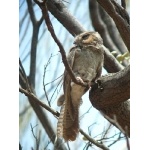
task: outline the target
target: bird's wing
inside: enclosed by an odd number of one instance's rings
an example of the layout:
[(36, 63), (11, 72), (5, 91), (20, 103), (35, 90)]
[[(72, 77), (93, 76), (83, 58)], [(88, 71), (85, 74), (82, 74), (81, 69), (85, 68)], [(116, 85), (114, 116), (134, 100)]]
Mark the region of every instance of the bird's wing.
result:
[[(57, 135), (58, 137), (62, 137), (62, 135), (66, 142), (67, 141), (69, 140), (74, 141), (77, 135), (79, 126), (78, 123), (78, 110), (74, 110), (77, 108), (73, 106), (73, 105), (71, 97), (71, 80), (70, 76), (66, 70), (65, 69), (64, 76), (64, 96), (65, 100), (61, 108), (60, 115), (58, 120), (57, 129)], [(76, 47), (73, 47), (70, 51), (70, 52), (67, 58), (68, 60), (68, 62), (71, 68), (73, 68), (76, 49)]]
[[(69, 114), (72, 120), (76, 119), (75, 118), (74, 113), (75, 115), (74, 111), (75, 112), (72, 101), (71, 96), (71, 78), (67, 71), (65, 69), (64, 76), (64, 87), (65, 103), (66, 103)], [(76, 53), (77, 47), (73, 47), (73, 49), (72, 47), (67, 58), (69, 64), (72, 69), (73, 69), (74, 62)]]

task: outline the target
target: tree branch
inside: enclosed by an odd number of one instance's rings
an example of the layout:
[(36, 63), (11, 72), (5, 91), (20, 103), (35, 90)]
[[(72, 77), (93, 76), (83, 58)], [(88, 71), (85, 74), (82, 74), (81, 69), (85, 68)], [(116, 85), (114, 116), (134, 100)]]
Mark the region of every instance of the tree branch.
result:
[[(97, 2), (97, 1), (90, 0), (89, 3), (90, 14), (93, 26), (95, 29), (95, 30), (99, 32), (102, 37), (104, 44), (111, 52), (114, 51), (118, 54), (117, 55), (121, 54), (121, 50), (119, 49), (118, 48), (113, 41), (114, 35), (113, 37), (112, 39), (111, 37), (108, 31), (110, 30), (108, 29), (107, 28), (107, 27), (104, 22), (101, 16), (99, 9), (100, 5)], [(125, 65), (127, 65), (124, 62), (122, 63)], [(121, 38), (119, 38), (118, 40), (119, 42)], [(105, 64), (104, 67), (105, 65), (107, 69), (107, 67)], [(103, 9), (102, 6), (101, 9)], [(116, 33), (116, 32), (113, 34), (113, 35)], [(109, 62), (108, 60), (107, 64)], [(122, 66), (121, 63), (120, 66)], [(109, 23), (110, 25), (110, 22)]]
[(19, 88), (19, 91), (24, 94), (28, 97), (30, 97), (32, 101), (35, 101), (36, 103), (44, 108), (50, 112), (55, 116), (59, 117), (59, 112), (57, 112), (47, 105), (45, 104), (36, 97), (33, 93), (29, 92), (26, 90), (22, 88)]
[(122, 37), (121, 39), (120, 34), (117, 28), (116, 27), (116, 26), (113, 20), (104, 9), (104, 8), (99, 5), (99, 13), (100, 13), (103, 20), (107, 28), (107, 32), (108, 31), (111, 38), (114, 43), (118, 48), (120, 50), (121, 54), (125, 54), (123, 53), (127, 52), (127, 49), (123, 41), (122, 42)]
[(42, 18), (38, 21), (36, 20), (33, 8), (33, 5), (31, 0), (25, 0), (27, 1), (28, 9), (30, 16), (33, 27), (33, 32), (31, 44), (31, 48), (30, 63), (30, 70), (29, 81), (33, 88), (35, 88), (35, 84), (36, 68), (36, 57), (37, 45), (38, 39), (39, 29), (41, 24), (43, 20), (43, 18)]
[(63, 1), (57, 0), (47, 0), (47, 7), (50, 12), (56, 17), (54, 18), (57, 18), (65, 28), (67, 28), (68, 31), (74, 36), (75, 36), (85, 31), (86, 31), (83, 27), (73, 15), (69, 12), (67, 8), (62, 2)]
[(36, 150), (40, 149), (39, 148), (40, 138), (37, 137), (34, 133), (34, 128), (37, 127), (37, 125), (36, 125), (33, 127), (31, 123), (30, 122), (31, 131), (34, 138), (36, 142)]
[[(94, 104), (95, 101), (97, 105), (98, 103), (98, 106), (103, 108), (111, 105), (116, 104), (123, 102), (124, 102), (130, 98), (130, 66), (129, 66), (124, 69), (118, 72), (119, 73), (114, 73), (111, 75), (109, 75), (109, 74), (103, 77), (99, 77), (101, 78), (96, 81), (100, 83), (94, 85), (91, 89), (90, 93), (90, 97), (91, 101), (94, 101), (93, 103), (95, 106), (95, 102)], [(101, 88), (98, 88), (98, 86), (101, 86)], [(102, 88), (104, 89), (101, 89)]]
[(88, 84), (86, 83), (82, 83), (76, 79), (72, 70), (69, 64), (68, 63), (65, 51), (61, 43), (57, 37), (54, 31), (54, 29), (50, 20), (49, 17), (46, 4), (45, 2), (39, 2), (38, 0), (34, 0), (39, 6), (41, 8), (42, 12), (44, 18), (48, 29), (55, 42), (56, 42), (60, 50), (60, 52), (62, 56), (62, 60), (64, 64), (66, 69), (74, 83), (84, 86), (88, 86)]
[[(112, 0), (111, 1), (115, 7), (116, 12), (129, 24), (130, 24), (130, 18), (127, 11), (116, 2), (117, 1)], [(123, 3), (122, 2), (122, 4), (123, 4)]]
[(36, 18), (34, 13), (32, 1), (30, 0), (26, 0), (28, 6), (28, 10), (30, 15), (31, 21), (33, 25), (36, 23)]
[(109, 51), (104, 45), (103, 49), (104, 47), (104, 67), (107, 71), (108, 73), (112, 73), (117, 72), (123, 69), (124, 68), (118, 61)]
[(112, 75), (101, 77), (99, 81), (100, 85), (99, 84), (100, 88), (98, 88), (98, 84), (95, 84), (91, 89), (89, 93), (89, 97), (91, 102), (94, 107), (103, 113), (103, 114), (105, 118), (105, 115), (111, 118), (115, 117), (113, 115), (115, 114), (117, 118), (117, 120), (121, 127), (125, 130), (125, 129), (127, 125), (128, 131), (127, 130), (129, 136), (130, 134), (130, 105), (129, 101), (127, 101), (130, 97), (130, 67), (128, 66), (123, 70), (117, 73), (115, 73)]
[(96, 2), (98, 1), (89, 0), (89, 7), (90, 15), (92, 23), (93, 26), (95, 30), (99, 32), (102, 37), (104, 44), (110, 51), (118, 51), (116, 52), (120, 53), (120, 51), (113, 42), (106, 27), (106, 26), (101, 17), (101, 14), (99, 12), (99, 6), (98, 8), (99, 4)]
[(124, 9), (126, 9), (126, 4), (125, 0), (121, 0), (121, 4)]
[[(57, 112), (50, 107), (45, 104), (38, 99), (33, 93), (29, 92), (26, 90), (22, 88), (19, 88), (19, 91), (24, 94), (29, 98), (31, 99), (29, 100), (31, 100), (37, 104), (41, 106), (47, 110), (55, 116), (56, 118), (59, 117), (60, 113), (58, 112)], [(110, 150), (104, 145), (99, 143), (92, 138), (88, 136), (90, 135), (87, 135), (82, 129), (78, 130), (80, 131), (80, 133), (84, 135), (90, 142), (99, 147), (105, 150)]]
[(130, 27), (126, 20), (125, 21), (123, 17), (122, 19), (122, 16), (116, 12), (115, 8), (111, 1), (113, 0), (97, 0), (97, 1), (105, 10), (112, 18), (114, 21), (117, 27), (124, 42), (128, 49), (129, 51), (130, 49)]
[[(49, 121), (47, 117), (44, 112), (44, 110), (43, 112), (41, 105), (43, 104), (39, 105), (35, 100), (34, 102), (35, 98), (34, 100), (34, 95), (30, 96), (32, 97), (28, 96), (28, 98), (30, 103), (32, 107), (40, 121), (44, 128), (49, 138), (51, 139), (52, 143), (55, 143), (55, 139), (56, 137), (55, 132), (54, 132), (52, 127), (51, 124), (50, 119)], [(22, 77), (20, 81), (20, 84), (23, 89), (28, 89), (26, 85), (29, 85), (28, 80), (24, 79), (27, 78), (21, 73), (22, 72), (25, 72), (20, 70), (21, 72), (18, 72), (22, 75)], [(34, 91), (33, 88), (29, 87), (30, 91), (29, 90), (25, 90), (28, 92), (26, 93), (32, 93), (33, 95)], [(66, 150), (66, 149), (65, 145), (61, 143), (60, 148), (60, 150)], [(23, 67), (24, 66), (20, 67), (24, 70)], [(49, 109), (48, 107), (47, 109)], [(60, 144), (59, 142), (58, 144)], [(23, 93), (23, 90), (22, 91)]]
[[(53, 17), (56, 17), (65, 28), (74, 36), (86, 31), (77, 20), (69, 11), (66, 7), (61, 1), (57, 0), (53, 1), (55, 0), (47, 0), (47, 7), (50, 12), (55, 16)], [(107, 49), (106, 53), (105, 51), (104, 67), (106, 67), (106, 70), (111, 73), (112, 72), (116, 72), (121, 70), (122, 68), (120, 64)], [(114, 65), (113, 69), (112, 67), (111, 69), (110, 65), (112, 66)], [(106, 62), (108, 61), (109, 63)]]

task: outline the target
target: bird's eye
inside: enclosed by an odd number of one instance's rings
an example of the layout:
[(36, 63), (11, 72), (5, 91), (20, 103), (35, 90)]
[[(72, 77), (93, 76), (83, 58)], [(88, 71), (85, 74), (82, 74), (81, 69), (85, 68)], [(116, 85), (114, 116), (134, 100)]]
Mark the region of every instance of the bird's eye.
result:
[(83, 39), (85, 40), (88, 39), (89, 35), (90, 34), (85, 34), (87, 35), (83, 35), (82, 38)]

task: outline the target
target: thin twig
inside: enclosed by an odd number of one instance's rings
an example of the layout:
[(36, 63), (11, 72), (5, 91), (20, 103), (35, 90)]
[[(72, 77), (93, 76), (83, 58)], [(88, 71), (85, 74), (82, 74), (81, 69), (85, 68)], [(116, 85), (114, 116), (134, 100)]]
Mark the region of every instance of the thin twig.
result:
[[(128, 136), (126, 131), (124, 130), (123, 129), (119, 124), (115, 115), (114, 114), (114, 119), (112, 119), (109, 117), (105, 115), (105, 118), (109, 120), (112, 124), (116, 125), (120, 131), (124, 134), (126, 139), (128, 150), (130, 150), (130, 146)], [(127, 129), (126, 128), (126, 130), (127, 130)]]
[(57, 85), (49, 101), (49, 106), (50, 104), (52, 99), (58, 87), (62, 81), (62, 78)]
[[(128, 150), (130, 150), (130, 146), (129, 139), (126, 133), (125, 138), (126, 138), (126, 142)], [(127, 128), (126, 129), (127, 131)]]
[(91, 132), (90, 128), (97, 123), (95, 122), (91, 124), (88, 128), (88, 132), (91, 137)]
[(39, 140), (34, 133), (33, 129), (38, 126), (36, 124), (33, 128), (31, 123), (30, 122), (30, 126), (31, 128), (32, 134), (36, 141), (36, 147), (38, 150), (39, 144)]
[(68, 150), (71, 150), (69, 144), (69, 142), (67, 142), (67, 144)]
[(108, 133), (108, 132), (110, 129), (112, 125), (110, 122), (109, 125), (107, 129), (104, 133), (103, 138), (104, 139)]
[(44, 148), (44, 150), (46, 150), (46, 149), (51, 142), (49, 140), (47, 144)]
[[(120, 134), (121, 133), (116, 133), (118, 134), (115, 134), (111, 136), (106, 138), (102, 138), (96, 141), (103, 142), (101, 141), (110, 142), (111, 140), (109, 139), (111, 139), (118, 135), (120, 136), (120, 139), (125, 137), (121, 137)], [(115, 140), (116, 142), (119, 140)], [(109, 147), (109, 146), (108, 145), (108, 147)], [(113, 141), (114, 141), (114, 140), (113, 140)]]
[[(39, 95), (40, 99), (41, 99), (45, 98), (45, 93), (43, 94), (40, 96)], [(48, 94), (50, 92), (52, 88), (49, 88), (47, 91)], [(58, 92), (60, 92), (61, 88), (63, 84), (60, 86), (60, 88)], [(50, 83), (52, 83), (50, 82), (48, 83), (46, 83), (46, 85)], [(58, 78), (59, 78), (59, 77), (58, 76)], [(61, 80), (62, 80), (62, 79), (61, 78)], [(53, 79), (53, 81), (54, 81), (54, 80)]]
[(85, 114), (86, 116), (87, 112), (88, 114), (89, 112), (92, 107), (91, 105), (90, 108), (79, 118), (83, 118)]
[(51, 83), (52, 83), (58, 79), (63, 76), (63, 74), (61, 75), (55, 79), (50, 82), (46, 83), (45, 86)]
[(112, 146), (114, 144), (118, 141), (120, 140), (121, 136), (121, 131), (118, 137), (115, 141), (108, 145), (108, 147)]
[(103, 144), (101, 144), (97, 141), (92, 138), (81, 129), (80, 128), (80, 133), (86, 137), (89, 141), (98, 147), (103, 149), (104, 150), (108, 150), (110, 149)]
[(87, 145), (86, 150), (90, 149), (88, 148), (92, 146), (91, 142), (88, 142)]
[(51, 106), (49, 102), (48, 96), (46, 90), (45, 77), (47, 68), (50, 63), (51, 57), (52, 59), (52, 53), (46, 64), (44, 67), (43, 81), (43, 87), (46, 98), (48, 102), (49, 106)]

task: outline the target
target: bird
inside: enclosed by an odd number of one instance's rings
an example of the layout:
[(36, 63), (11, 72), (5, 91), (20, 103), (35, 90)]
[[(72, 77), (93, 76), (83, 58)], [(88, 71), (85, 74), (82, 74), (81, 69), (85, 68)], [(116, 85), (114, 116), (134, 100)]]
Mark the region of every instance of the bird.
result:
[(92, 82), (96, 82), (97, 79), (101, 76), (104, 59), (104, 49), (103, 40), (98, 32), (92, 31), (86, 31), (76, 36), (74, 40), (74, 45), (70, 50), (68, 55), (67, 58), (68, 63), (72, 70), (75, 77), (79, 82), (83, 83), (87, 83), (88, 85), (87, 87), (74, 83), (66, 69), (65, 69), (64, 73), (63, 86), (64, 94), (60, 96), (60, 97), (57, 102), (57, 106), (61, 106), (60, 112), (60, 115), (58, 119), (57, 128), (57, 137), (59, 138), (63, 138), (66, 142), (69, 141), (75, 141), (78, 135), (79, 131), (79, 108), (82, 101), (82, 97), (89, 89)]

